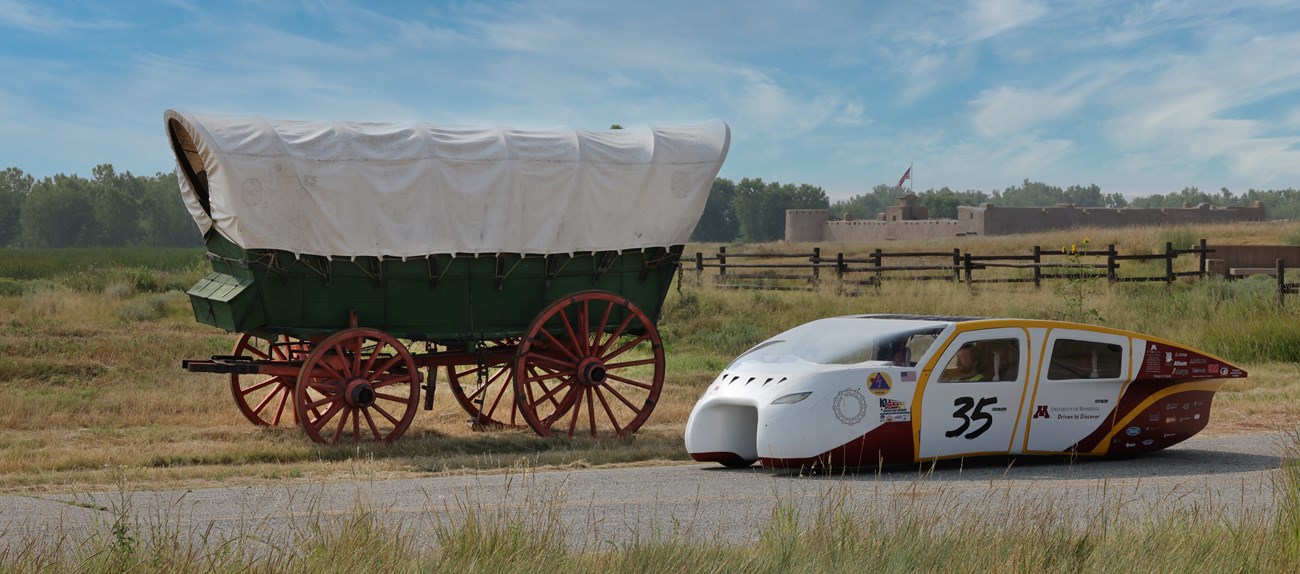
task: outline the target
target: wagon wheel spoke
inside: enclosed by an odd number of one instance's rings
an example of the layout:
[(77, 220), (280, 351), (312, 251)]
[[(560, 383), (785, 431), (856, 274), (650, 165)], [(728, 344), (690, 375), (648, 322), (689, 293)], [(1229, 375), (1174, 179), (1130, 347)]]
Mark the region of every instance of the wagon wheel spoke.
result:
[[(294, 407), (308, 435), (317, 442), (333, 444), (349, 439), (355, 444), (366, 442), (390, 442), (401, 436), (409, 427), (417, 407), (421, 377), (412, 355), (400, 341), (380, 331), (357, 327), (340, 331), (316, 345), (303, 363), (294, 395)], [(372, 410), (381, 416), (373, 416)]]
[[(610, 408), (609, 404), (601, 391), (601, 387), (597, 387), (593, 389), (600, 402), (606, 415), (615, 429), (615, 433), (620, 436), (624, 434), (622, 427), (618, 424), (618, 419)], [(626, 400), (619, 397), (622, 401), (623, 399), (626, 404)], [(634, 408), (634, 412), (638, 412)]]
[(619, 337), (626, 332), (634, 317), (630, 313), (629, 316), (624, 318), (617, 328), (612, 331), (608, 339), (598, 348), (598, 354), (610, 358), (622, 353), (622, 351), (612, 353), (608, 352), (608, 346), (617, 341)]
[(388, 420), (391, 424), (395, 425), (399, 424), (399, 420), (384, 409), (380, 406), (376, 404), (367, 410), (372, 410), (376, 411)]
[[(609, 385), (603, 385), (603, 388), (624, 404), (628, 409), (634, 412), (639, 413), (642, 407), (638, 407), (630, 401), (621, 393)], [(611, 419), (614, 417), (611, 413)]]
[(598, 326), (594, 333), (594, 344), (592, 348), (596, 349), (596, 355), (604, 355), (604, 347), (605, 343), (602, 343), (601, 338), (608, 323), (609, 317), (614, 307), (614, 301), (609, 301), (606, 305)]
[(468, 421), (475, 429), (500, 428), (514, 428), (524, 424), (518, 419), (514, 383), (514, 360), (504, 361), (505, 351), (509, 350), (512, 355), (519, 342), (519, 338), (507, 338), (488, 342), (489, 362), (483, 366), (487, 374), (480, 382), (478, 365), (450, 365), (447, 370), (452, 395), (468, 416)]
[(616, 349), (608, 352), (601, 355), (606, 361), (622, 355), (635, 348), (642, 343), (648, 340), (648, 335), (642, 335), (620, 346)]
[(548, 332), (544, 331), (539, 334), (548, 340), (558, 349), (566, 354), (571, 359), (576, 362), (578, 360), (578, 356), (569, 349), (567, 345), (558, 340), (555, 336)]
[[(293, 414), (293, 410), (285, 398), (293, 393), (297, 377), (280, 375), (230, 374), (230, 385), (232, 396), (237, 406), (246, 419), (258, 426), (278, 426), (284, 418), (286, 410)], [(231, 354), (273, 364), (286, 362), (290, 359), (283, 349), (287, 346), (304, 344), (299, 341), (283, 335), (273, 343), (244, 333), (236, 343)]]
[(644, 383), (613, 374), (606, 374), (607, 379), (614, 380), (629, 385), (647, 390), (653, 390), (653, 385), (651, 384)]
[(575, 294), (554, 303), (535, 318), (516, 352), (515, 383), (520, 412), (533, 430), (544, 436), (557, 432), (572, 436), (584, 427), (593, 436), (609, 433), (621, 436), (634, 432), (647, 420), (662, 389), (664, 371), (663, 352), (657, 332), (649, 318), (629, 300), (611, 293), (593, 291)]
[(377, 441), (382, 440), (380, 433), (370, 413), (370, 409), (364, 409), (362, 412), (366, 419), (368, 427), (371, 432), (372, 439)]

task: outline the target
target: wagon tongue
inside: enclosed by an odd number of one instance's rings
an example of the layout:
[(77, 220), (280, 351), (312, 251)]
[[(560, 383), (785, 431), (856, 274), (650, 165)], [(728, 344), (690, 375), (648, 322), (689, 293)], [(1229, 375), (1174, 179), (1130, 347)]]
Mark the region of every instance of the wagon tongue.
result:
[(1145, 345), (1145, 351), (1135, 380), (1183, 380), (1245, 378), (1247, 374), (1245, 370), (1189, 348), (1162, 342), (1148, 341)]

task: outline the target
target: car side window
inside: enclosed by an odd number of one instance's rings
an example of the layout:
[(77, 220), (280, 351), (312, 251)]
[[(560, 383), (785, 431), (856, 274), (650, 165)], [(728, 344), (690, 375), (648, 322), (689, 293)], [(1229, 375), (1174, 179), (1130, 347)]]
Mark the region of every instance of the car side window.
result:
[(960, 347), (943, 370), (940, 378), (940, 382), (983, 382), (1014, 381), (1020, 377), (1020, 340), (1012, 338), (966, 342)]
[(1053, 345), (1047, 372), (1049, 380), (1108, 379), (1120, 377), (1122, 372), (1123, 348), (1118, 344), (1068, 339), (1058, 339)]

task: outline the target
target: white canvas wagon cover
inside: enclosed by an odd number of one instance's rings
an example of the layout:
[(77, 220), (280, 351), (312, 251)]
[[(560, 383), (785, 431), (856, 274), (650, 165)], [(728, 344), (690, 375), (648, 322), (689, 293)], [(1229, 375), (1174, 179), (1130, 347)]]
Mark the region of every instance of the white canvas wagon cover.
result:
[(663, 247), (684, 244), (695, 227), (730, 145), (730, 128), (720, 120), (686, 127), (651, 127), (605, 131), (566, 129), (537, 131), (502, 128), (447, 127), (421, 123), (304, 122), (197, 114), (181, 110), (166, 110), (163, 119), (177, 159), (181, 192), (192, 216), (204, 234), (213, 229), (244, 249), (278, 249), (300, 254), (336, 256), (421, 256), (443, 253), (515, 253), (540, 254)]

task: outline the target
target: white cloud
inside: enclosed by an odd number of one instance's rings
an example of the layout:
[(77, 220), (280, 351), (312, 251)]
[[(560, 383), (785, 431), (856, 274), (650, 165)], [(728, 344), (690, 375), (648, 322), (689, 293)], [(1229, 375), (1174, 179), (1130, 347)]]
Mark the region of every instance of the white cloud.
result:
[(120, 28), (127, 27), (124, 23), (112, 19), (82, 20), (65, 17), (58, 12), (44, 6), (20, 0), (0, 0), (0, 27), (9, 27), (44, 34), (59, 33), (71, 30), (86, 29)]
[(1142, 82), (1123, 87), (1115, 93), (1115, 104), (1121, 112), (1107, 122), (1107, 132), (1115, 143), (1131, 152), (1144, 152), (1169, 164), (1180, 163), (1185, 157), (1200, 162), (1197, 171), (1207, 171), (1211, 162), (1222, 162), (1233, 177), (1263, 185), (1300, 177), (1300, 152), (1295, 149), (1300, 136), (1276, 133), (1300, 114), (1294, 109), (1271, 112), (1267, 102), (1281, 98), (1294, 98), (1300, 91), (1300, 33), (1265, 36), (1224, 27), (1192, 51), (1165, 58)]
[(1052, 90), (1031, 91), (1003, 86), (983, 94), (972, 103), (976, 109), (972, 122), (977, 132), (986, 137), (1018, 132), (1035, 127), (1045, 122), (1055, 119), (1079, 108), (1084, 101), (1085, 93), (1077, 92), (1058, 93)]
[(1047, 13), (1047, 9), (1039, 3), (1028, 0), (971, 0), (970, 11), (971, 31), (969, 41), (982, 41), (1031, 23)]

